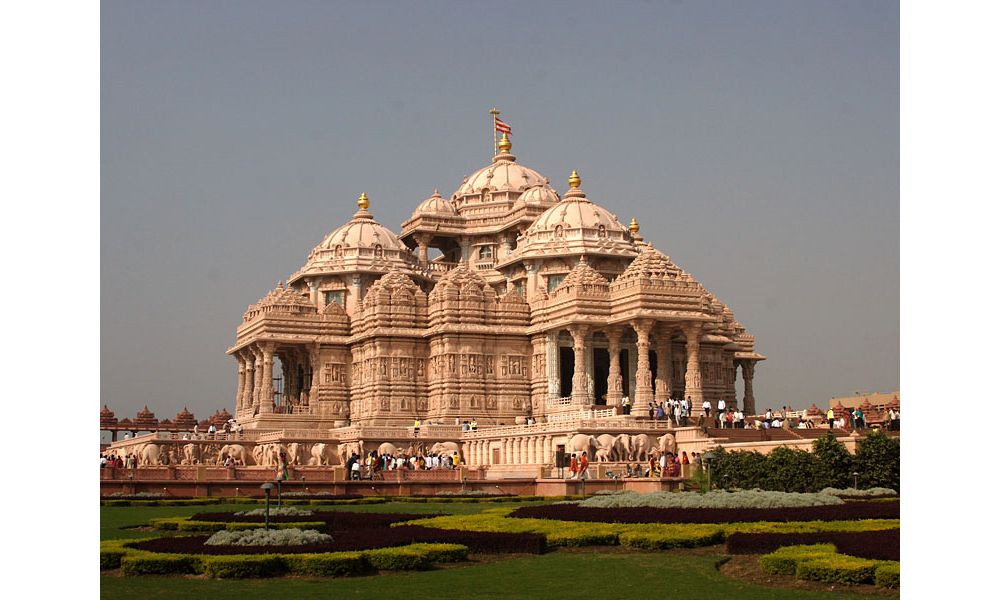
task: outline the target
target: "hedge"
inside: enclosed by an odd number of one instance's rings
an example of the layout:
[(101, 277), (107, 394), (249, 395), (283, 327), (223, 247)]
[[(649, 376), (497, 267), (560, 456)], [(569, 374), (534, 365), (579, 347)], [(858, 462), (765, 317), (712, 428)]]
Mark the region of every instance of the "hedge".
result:
[(834, 544), (817, 544), (806, 546), (790, 546), (782, 548), (772, 553), (764, 555), (759, 559), (759, 564), (762, 571), (769, 574), (788, 575), (795, 575), (799, 561), (825, 556), (837, 553)]
[(872, 560), (837, 554), (834, 544), (818, 544), (807, 546), (787, 546), (760, 557), (760, 566), (762, 571), (769, 574), (792, 575), (799, 579), (844, 584), (869, 584), (876, 583), (876, 571), (882, 567), (887, 567), (883, 576), (886, 588), (893, 584), (892, 574), (896, 575), (895, 583), (898, 587), (899, 562)]
[(874, 573), (880, 562), (875, 560), (859, 558), (836, 554), (832, 554), (799, 562), (795, 574), (798, 579), (831, 583), (854, 584), (874, 583)]
[(688, 548), (693, 547), (707, 546), (722, 543), (726, 536), (720, 528), (704, 525), (700, 531), (697, 527), (691, 526), (686, 527), (687, 531), (680, 535), (676, 533), (662, 532), (627, 532), (619, 535), (619, 543), (623, 546), (643, 549), (658, 550), (682, 547)]
[(369, 572), (373, 569), (366, 559), (363, 552), (337, 552), (335, 553), (283, 555), (283, 558), (291, 574), (307, 576), (334, 577), (361, 575)]
[(879, 587), (898, 589), (900, 586), (900, 567), (899, 563), (886, 563), (877, 567), (875, 571), (875, 585)]
[(405, 525), (418, 525), (432, 528), (504, 533), (536, 533), (544, 535), (551, 546), (624, 545), (622, 537), (638, 547), (655, 546), (662, 543), (665, 547), (707, 545), (723, 542), (725, 536), (734, 533), (802, 533), (832, 531), (861, 531), (899, 528), (899, 519), (844, 521), (773, 522), (717, 524), (631, 524), (556, 520), (528, 518), (507, 518), (510, 508), (486, 509), (473, 515), (444, 515), (410, 521)]
[(435, 563), (467, 561), (468, 547), (456, 544), (414, 544), (407, 546), (352, 552), (342, 552), (315, 554), (251, 554), (227, 555), (164, 554), (138, 550), (131, 547), (137, 540), (116, 540), (101, 543), (101, 569), (119, 566), (123, 575), (175, 574), (202, 574), (217, 578), (256, 578), (280, 576), (285, 574), (328, 577), (366, 574), (374, 570), (412, 570), (428, 568)]

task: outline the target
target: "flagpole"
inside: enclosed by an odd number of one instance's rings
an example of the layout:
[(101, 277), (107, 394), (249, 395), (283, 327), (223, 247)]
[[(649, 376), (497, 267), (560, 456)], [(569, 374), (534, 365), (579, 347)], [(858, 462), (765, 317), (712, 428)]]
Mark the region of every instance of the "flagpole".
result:
[(498, 143), (497, 130), (496, 123), (497, 117), (500, 113), (495, 106), (490, 111), (493, 117), (493, 138), (494, 146), (493, 155), (495, 156), (498, 152)]

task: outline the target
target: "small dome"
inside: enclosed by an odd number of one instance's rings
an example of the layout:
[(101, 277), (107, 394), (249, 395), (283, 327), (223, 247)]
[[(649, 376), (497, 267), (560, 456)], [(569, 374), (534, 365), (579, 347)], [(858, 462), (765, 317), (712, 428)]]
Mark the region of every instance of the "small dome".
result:
[(457, 215), (457, 211), (454, 206), (449, 200), (445, 199), (435, 190), (433, 195), (424, 201), (417, 207), (413, 213), (413, 217), (424, 215), (441, 215), (452, 216)]
[(373, 216), (365, 209), (360, 209), (351, 220), (327, 235), (313, 251), (328, 250), (334, 250), (339, 246), (342, 250), (357, 248), (374, 248), (378, 246), (385, 250), (408, 251), (392, 231), (374, 220)]
[(545, 185), (530, 188), (521, 194), (517, 201), (518, 203), (533, 204), (537, 205), (544, 204), (551, 204), (558, 203), (560, 199), (559, 195), (551, 186)]

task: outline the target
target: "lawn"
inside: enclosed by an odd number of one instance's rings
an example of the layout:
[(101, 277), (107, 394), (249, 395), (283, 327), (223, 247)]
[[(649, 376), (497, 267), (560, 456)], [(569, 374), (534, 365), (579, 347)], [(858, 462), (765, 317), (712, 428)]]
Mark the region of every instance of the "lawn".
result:
[(778, 589), (740, 583), (720, 574), (715, 567), (719, 555), (699, 555), (681, 551), (659, 552), (621, 552), (594, 549), (581, 551), (560, 551), (540, 556), (523, 557), (429, 571), (339, 579), (212, 580), (181, 577), (133, 577), (101, 576), (101, 598), (143, 598), (148, 600), (204, 597), (219, 600), (274, 597), (299, 599), (362, 598), (394, 599), (505, 598), (553, 600), (583, 596), (601, 598), (691, 597), (703, 600), (739, 598), (749, 600), (817, 599), (842, 600), (870, 597), (862, 594), (839, 594)]
[[(215, 580), (198, 577), (164, 576), (123, 577), (116, 573), (101, 575), (101, 598), (140, 598), (146, 599), (207, 598), (218, 600), (266, 597), (297, 598), (368, 598), (391, 599), (504, 598), (556, 600), (581, 596), (619, 598), (670, 597), (678, 595), (704, 600), (737, 598), (753, 600), (812, 599), (836, 600), (886, 597), (859, 593), (837, 593), (773, 588), (739, 582), (720, 574), (715, 565), (725, 557), (722, 546), (711, 548), (649, 552), (630, 550), (618, 547), (592, 547), (551, 552), (542, 556), (492, 557), (423, 572), (408, 572), (339, 579), (292, 578), (235, 580)], [(151, 518), (189, 515), (208, 511), (248, 510), (253, 504), (207, 506), (101, 507), (101, 539), (148, 537), (151, 532), (123, 529), (144, 524)], [(487, 509), (514, 508), (528, 503), (391, 503), (372, 505), (323, 506), (318, 509), (429, 514), (475, 514)]]

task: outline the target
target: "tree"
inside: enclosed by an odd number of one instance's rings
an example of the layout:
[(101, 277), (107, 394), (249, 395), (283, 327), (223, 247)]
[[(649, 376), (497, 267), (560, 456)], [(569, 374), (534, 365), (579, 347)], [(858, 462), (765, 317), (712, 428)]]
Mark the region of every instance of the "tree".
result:
[(900, 445), (898, 440), (889, 437), (880, 431), (873, 431), (859, 441), (854, 458), (854, 468), (859, 474), (859, 486), (863, 488), (878, 487), (887, 487), (899, 491), (900, 485)]
[(844, 444), (836, 440), (835, 436), (831, 433), (815, 440), (813, 444), (813, 453), (815, 457), (813, 477), (815, 489), (811, 491), (818, 491), (826, 487), (841, 488), (849, 487), (853, 482), (851, 474), (854, 469), (854, 458)]
[(812, 452), (780, 446), (771, 451), (767, 458), (767, 476), (764, 480), (763, 488), (769, 490), (792, 492), (807, 492), (816, 490), (814, 478), (816, 458)]
[(767, 473), (767, 457), (759, 452), (751, 451), (726, 451), (721, 448), (715, 451), (716, 458), (713, 464), (713, 481), (717, 483), (719, 487), (746, 489), (762, 487)]

